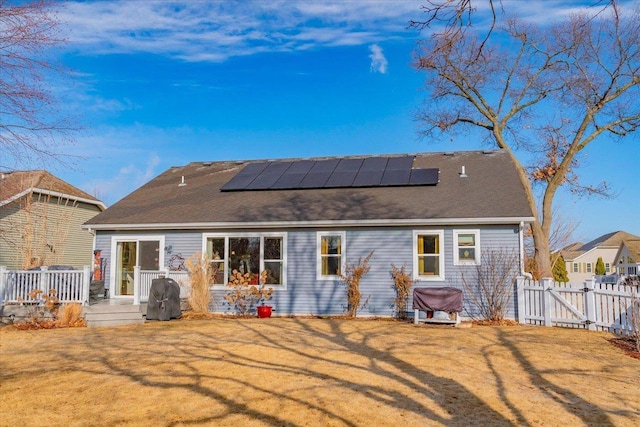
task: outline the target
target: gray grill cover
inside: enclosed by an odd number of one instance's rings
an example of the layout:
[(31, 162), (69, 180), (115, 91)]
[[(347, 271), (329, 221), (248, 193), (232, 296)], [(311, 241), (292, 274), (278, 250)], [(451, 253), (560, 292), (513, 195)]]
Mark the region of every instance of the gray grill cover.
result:
[(180, 288), (177, 282), (172, 279), (166, 278), (152, 279), (149, 297), (146, 320), (169, 320), (173, 318), (178, 318), (181, 316), (180, 303)]
[(413, 309), (452, 312), (462, 312), (463, 306), (463, 292), (459, 289), (451, 287), (440, 287), (436, 288), (415, 288), (413, 292)]

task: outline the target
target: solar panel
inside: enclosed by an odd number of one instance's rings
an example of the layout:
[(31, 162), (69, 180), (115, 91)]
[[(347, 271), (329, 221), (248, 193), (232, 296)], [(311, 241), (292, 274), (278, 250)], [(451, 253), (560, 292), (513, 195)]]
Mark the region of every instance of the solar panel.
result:
[(412, 169), (409, 184), (412, 185), (436, 185), (439, 181), (439, 169), (435, 168), (431, 168), (427, 169)]
[(387, 157), (374, 157), (365, 159), (359, 169), (361, 172), (384, 171), (387, 165), (389, 158)]
[(357, 171), (350, 171), (342, 172), (334, 171), (329, 178), (323, 188), (335, 188), (350, 187), (352, 184), (357, 174)]
[(382, 186), (399, 186), (408, 185), (410, 180), (411, 172), (411, 168), (404, 170), (392, 170), (386, 169), (382, 177), (380, 184)]
[(250, 163), (243, 168), (240, 172), (221, 187), (221, 191), (274, 190), (295, 189), (363, 187), (422, 185), (436, 185), (439, 181), (439, 169), (435, 168), (427, 169), (412, 169), (414, 156), (404, 156), (400, 157), (374, 157), (363, 159), (336, 159), (288, 161), (273, 161)]
[(296, 162), (293, 162), (290, 166), (274, 184), (269, 189), (292, 189), (299, 188), (303, 179), (305, 178), (307, 174), (312, 168), (315, 162), (313, 161), (300, 161)]
[(305, 189), (306, 188), (323, 188), (339, 162), (338, 158), (326, 160), (316, 161), (309, 172), (302, 181), (299, 188)]
[(389, 158), (385, 169), (386, 171), (393, 170), (411, 170), (414, 160), (414, 156), (405, 156), (403, 157), (393, 157)]
[(260, 163), (250, 163), (243, 168), (243, 169), (224, 185), (221, 187), (221, 191), (237, 191), (244, 190), (267, 166), (267, 162), (262, 162)]
[(248, 185), (244, 188), (247, 190), (261, 190), (270, 189), (290, 166), (292, 162), (268, 162), (268, 166)]

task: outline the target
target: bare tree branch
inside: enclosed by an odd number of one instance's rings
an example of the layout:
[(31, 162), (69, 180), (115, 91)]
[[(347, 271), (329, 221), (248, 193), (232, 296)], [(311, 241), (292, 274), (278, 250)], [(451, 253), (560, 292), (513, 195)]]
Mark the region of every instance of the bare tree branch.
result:
[[(549, 259), (549, 241), (553, 218), (553, 200), (559, 188), (565, 186), (577, 194), (608, 196), (610, 191), (605, 182), (595, 186), (581, 184), (577, 171), (581, 154), (588, 145), (606, 135), (624, 137), (638, 130), (640, 123), (640, 9), (621, 9), (616, 0), (594, 1), (592, 13), (576, 14), (554, 25), (528, 24), (507, 15), (502, 4), (502, 15), (496, 15), (493, 0), (468, 0), (446, 1), (430, 0), (424, 10), (428, 18), (420, 22), (411, 22), (411, 26), (420, 29), (441, 24), (446, 25), (421, 43), (414, 65), (427, 75), (426, 86), (431, 91), (427, 108), (416, 117), (425, 124), (422, 135), (435, 136), (462, 128), (484, 128), (492, 143), (508, 152), (514, 162), (536, 220), (532, 226), (536, 250), (536, 263), (543, 274), (552, 274)], [(475, 33), (471, 21), (479, 2), (490, 8), (489, 29)], [(517, 154), (533, 155), (533, 164), (522, 164)], [(543, 189), (540, 201), (534, 194), (533, 185)]]
[(61, 78), (65, 76), (64, 70), (48, 57), (50, 50), (64, 42), (59, 36), (60, 24), (55, 11), (58, 4), (45, 0), (18, 3), (0, 0), (0, 146), (4, 154), (1, 159), (0, 168), (11, 169), (28, 165), (35, 161), (41, 162), (53, 159), (64, 163), (67, 159), (62, 154), (61, 145), (73, 143), (73, 134), (77, 127), (72, 118), (60, 112), (59, 103), (51, 88), (50, 79), (54, 77)]

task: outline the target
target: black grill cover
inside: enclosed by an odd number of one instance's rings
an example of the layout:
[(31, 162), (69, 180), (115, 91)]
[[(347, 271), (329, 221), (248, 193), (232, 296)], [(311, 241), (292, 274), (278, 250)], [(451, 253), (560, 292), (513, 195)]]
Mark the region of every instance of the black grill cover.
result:
[(96, 302), (104, 297), (105, 291), (105, 286), (104, 281), (100, 280), (100, 281), (95, 280), (90, 282), (89, 298), (90, 302)]
[(172, 279), (166, 278), (152, 279), (149, 297), (146, 320), (169, 320), (173, 318), (178, 318), (181, 316), (180, 303), (180, 288), (177, 282)]

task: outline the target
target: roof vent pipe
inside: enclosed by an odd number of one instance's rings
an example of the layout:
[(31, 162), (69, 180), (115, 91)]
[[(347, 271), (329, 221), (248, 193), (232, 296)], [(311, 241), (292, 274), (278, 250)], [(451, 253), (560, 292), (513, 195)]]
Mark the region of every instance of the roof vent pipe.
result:
[(458, 175), (462, 178), (466, 178), (467, 176), (465, 168), (465, 166), (462, 166), (461, 169), (461, 173)]
[(183, 175), (181, 178), (181, 183), (178, 184), (179, 188), (180, 187), (186, 186), (185, 179)]

